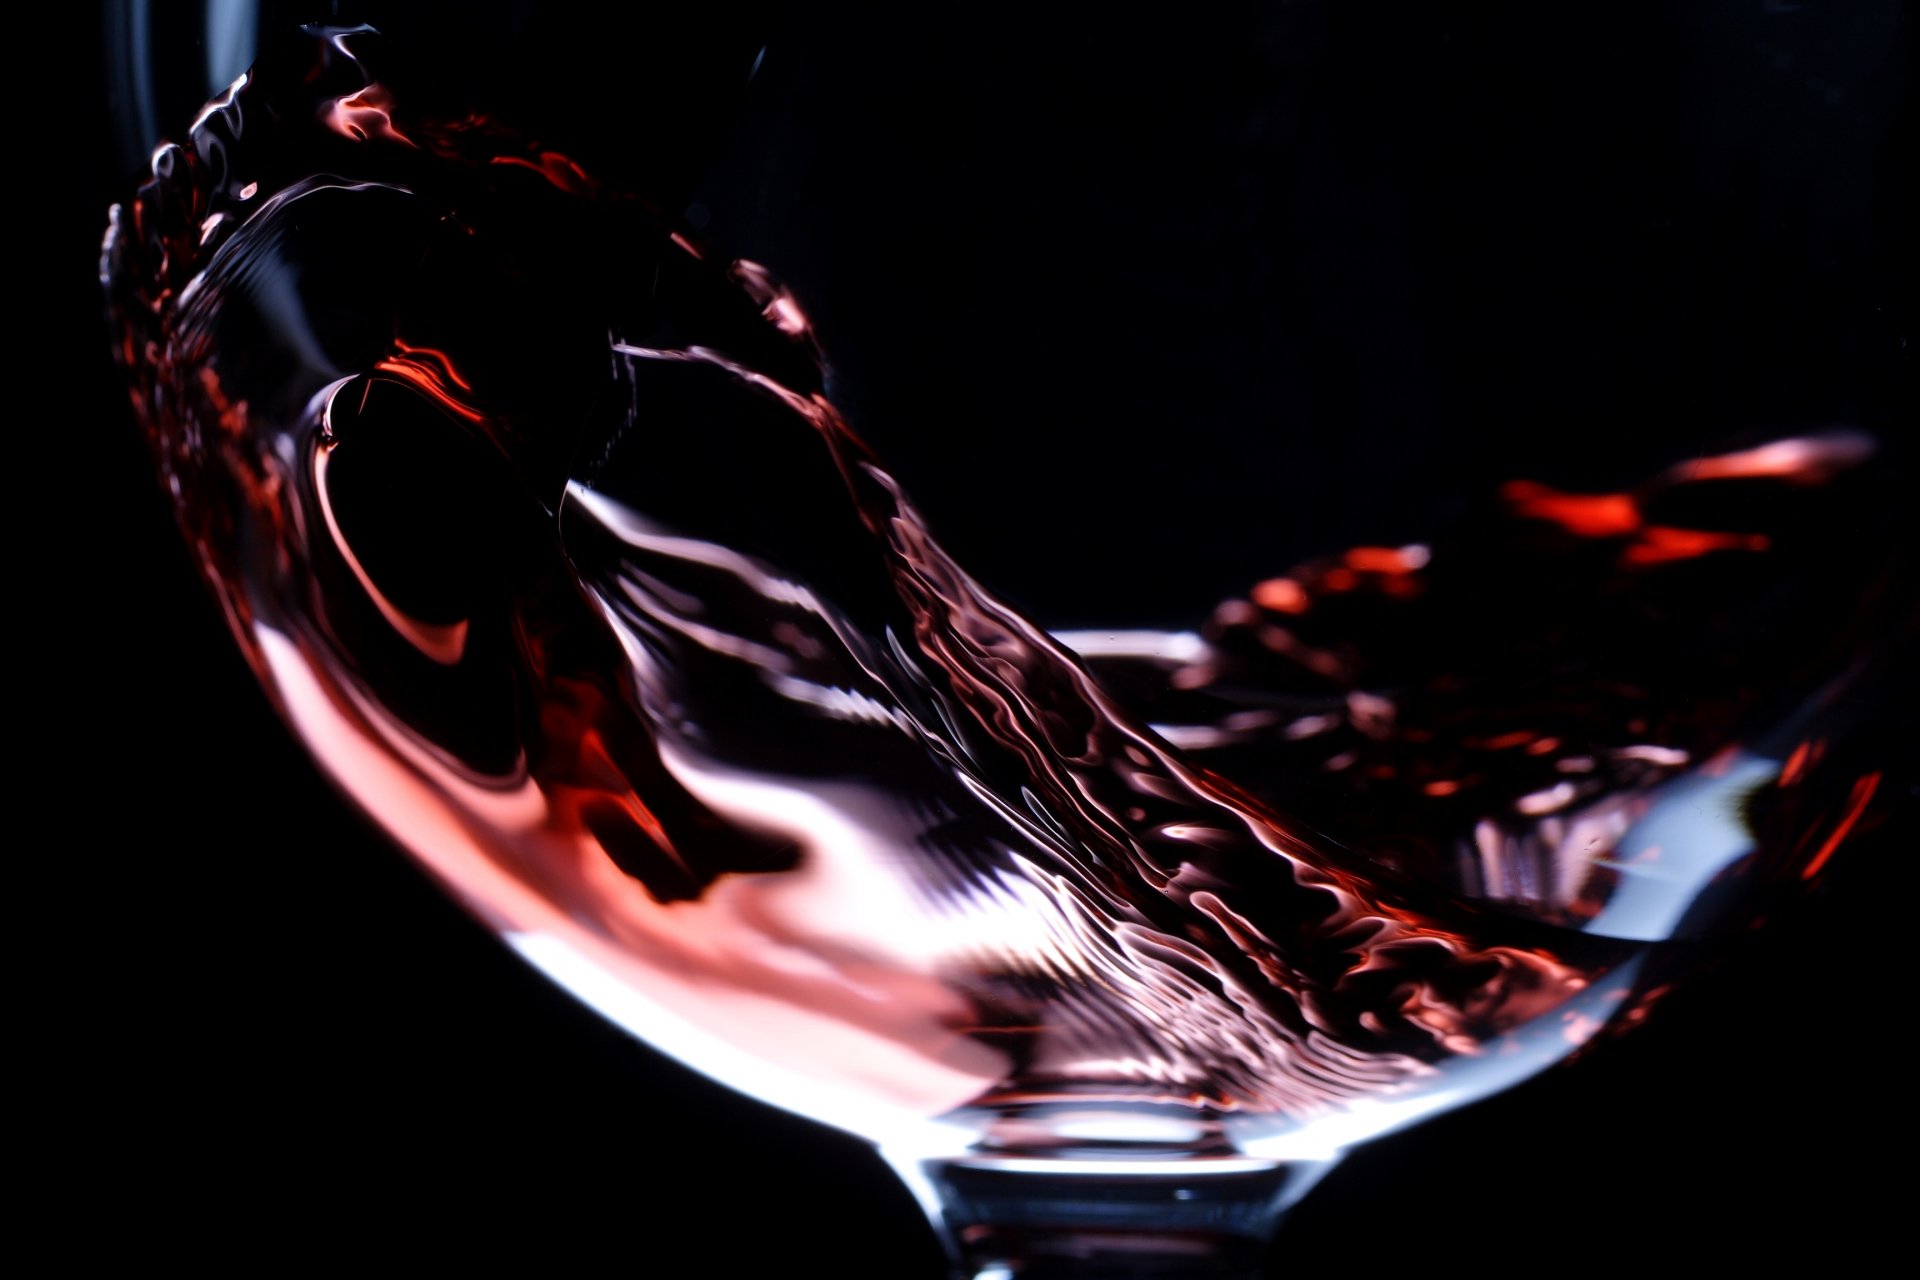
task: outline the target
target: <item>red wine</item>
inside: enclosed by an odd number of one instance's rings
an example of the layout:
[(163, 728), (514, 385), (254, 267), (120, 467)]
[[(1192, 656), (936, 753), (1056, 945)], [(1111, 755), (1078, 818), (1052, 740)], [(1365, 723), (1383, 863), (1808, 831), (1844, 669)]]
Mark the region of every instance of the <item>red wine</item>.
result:
[(103, 261), (127, 371), (186, 530), (245, 650), (288, 721), (346, 793), (536, 964), (652, 1042), (750, 1093), (888, 1142), (959, 1138), (1005, 1154), (1118, 1149), (1317, 1155), (1528, 1076), (1641, 1010), (1689, 939), (1748, 922), (1778, 889), (1817, 874), (1881, 796), (1870, 693), (1913, 618), (1899, 542), (1860, 543), (1844, 513), (1888, 507), (1881, 446), (1862, 432), (1824, 429), (1684, 460), (1628, 492), (1568, 494), (1517, 476), (1425, 544), (1353, 548), (1263, 579), (1190, 630), (1053, 633), (974, 578), (839, 411), (804, 301), (763, 266), (716, 257), (657, 209), (504, 120), (410, 104), (403, 75), (372, 79), (369, 32), (334, 32), (244, 80), (210, 108), (115, 219)]

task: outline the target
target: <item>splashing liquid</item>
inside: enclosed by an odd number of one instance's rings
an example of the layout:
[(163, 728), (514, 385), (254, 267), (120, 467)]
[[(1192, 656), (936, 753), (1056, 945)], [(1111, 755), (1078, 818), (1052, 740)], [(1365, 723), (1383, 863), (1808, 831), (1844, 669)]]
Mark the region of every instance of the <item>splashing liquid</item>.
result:
[(927, 517), (835, 411), (804, 305), (758, 264), (716, 260), (649, 204), (485, 115), (410, 115), (405, 91), (366, 72), (369, 31), (325, 31), (298, 65), (254, 73), (210, 106), (113, 222), (102, 263), (127, 372), (185, 529), (255, 670), (316, 759), (356, 802), (537, 965), (651, 1042), (749, 1093), (880, 1140), (1017, 1153), (1138, 1149), (1317, 1155), (1526, 1077), (1642, 1009), (1687, 938), (1746, 922), (1773, 889), (1815, 876), (1881, 795), (1862, 690), (1912, 628), (1898, 546), (1851, 546), (1837, 513), (1874, 502), (1886, 481), (1871, 437), (1835, 430), (1693, 459), (1624, 494), (1564, 494), (1518, 478), (1429, 545), (1354, 548), (1261, 581), (1192, 631), (1047, 632), (954, 562)]

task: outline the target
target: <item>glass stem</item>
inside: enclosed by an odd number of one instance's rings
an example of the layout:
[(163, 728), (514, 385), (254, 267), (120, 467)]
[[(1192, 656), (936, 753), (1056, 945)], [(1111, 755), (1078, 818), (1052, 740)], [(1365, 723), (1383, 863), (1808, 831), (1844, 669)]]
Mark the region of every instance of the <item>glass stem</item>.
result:
[(916, 1193), (946, 1244), (956, 1280), (1257, 1280), (1265, 1272), (1271, 1241), (1286, 1211), (1331, 1167), (1331, 1163), (1279, 1163), (1244, 1158), (1180, 1161), (1013, 1160), (970, 1156), (953, 1159), (914, 1160), (889, 1157), (890, 1163)]

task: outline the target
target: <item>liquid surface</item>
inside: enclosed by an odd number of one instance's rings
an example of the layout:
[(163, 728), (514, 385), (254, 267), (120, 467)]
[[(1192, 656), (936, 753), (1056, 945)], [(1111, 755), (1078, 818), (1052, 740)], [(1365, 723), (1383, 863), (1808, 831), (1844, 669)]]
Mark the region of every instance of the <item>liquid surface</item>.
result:
[(1752, 441), (1682, 461), (1627, 493), (1567, 494), (1515, 477), (1428, 544), (1353, 548), (1264, 579), (1189, 630), (1049, 633), (950, 558), (925, 515), (836, 412), (804, 307), (766, 267), (712, 256), (643, 199), (607, 187), (566, 156), (479, 113), (410, 112), (404, 79), (369, 74), (370, 32), (325, 32), (216, 101), (113, 222), (103, 264), (135, 397), (188, 533), (254, 667), (315, 757), (360, 805), (538, 965), (651, 1042), (756, 1095), (881, 1140), (1034, 1151), (1130, 1148), (1318, 1154), (1523, 1078), (1642, 1009), (1685, 940), (1746, 923), (1779, 887), (1815, 877), (1880, 796), (1872, 682), (1912, 627), (1900, 546), (1848, 516), (1888, 506), (1880, 444), (1844, 428)]

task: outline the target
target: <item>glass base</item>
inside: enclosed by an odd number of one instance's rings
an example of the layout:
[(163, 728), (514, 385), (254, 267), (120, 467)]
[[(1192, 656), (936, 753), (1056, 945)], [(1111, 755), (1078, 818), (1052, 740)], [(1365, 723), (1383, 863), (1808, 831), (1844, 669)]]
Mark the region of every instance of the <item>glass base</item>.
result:
[(958, 1280), (1160, 1280), (1166, 1278), (1255, 1280), (1263, 1273), (1272, 1237), (1286, 1211), (1330, 1168), (1332, 1163), (1283, 1163), (1232, 1156), (1166, 1158), (1037, 1159), (971, 1155), (953, 1159), (892, 1160), (895, 1169), (915, 1189), (946, 1242)]

